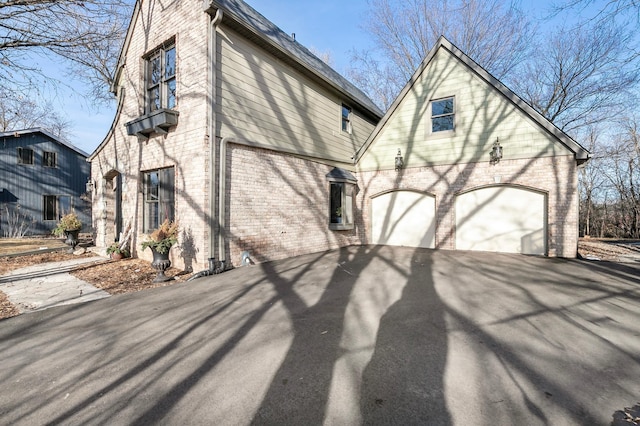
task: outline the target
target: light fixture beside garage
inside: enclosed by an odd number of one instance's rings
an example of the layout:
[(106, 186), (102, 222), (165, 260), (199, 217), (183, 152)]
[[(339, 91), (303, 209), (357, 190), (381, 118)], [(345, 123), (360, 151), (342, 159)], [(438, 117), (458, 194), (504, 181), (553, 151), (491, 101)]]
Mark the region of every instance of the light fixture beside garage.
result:
[(499, 142), (499, 138), (496, 138), (496, 140), (493, 144), (492, 149), (490, 153), (490, 161), (493, 165), (494, 164), (498, 163), (503, 156), (503, 150)]
[(401, 154), (401, 150), (399, 148), (398, 151), (396, 158), (395, 156), (395, 170), (397, 171), (401, 170), (404, 166), (403, 158)]

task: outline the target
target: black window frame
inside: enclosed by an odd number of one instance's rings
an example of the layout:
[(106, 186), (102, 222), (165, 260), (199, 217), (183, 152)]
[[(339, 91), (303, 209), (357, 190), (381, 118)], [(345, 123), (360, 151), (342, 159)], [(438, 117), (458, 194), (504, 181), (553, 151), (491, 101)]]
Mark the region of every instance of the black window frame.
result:
[(342, 103), (341, 108), (341, 130), (345, 133), (352, 134), (352, 108)]
[(177, 83), (177, 55), (175, 40), (170, 40), (145, 57), (145, 112), (150, 113), (163, 109), (174, 109), (177, 105), (177, 97), (176, 93)]
[(329, 200), (328, 225), (330, 230), (350, 230), (355, 228), (355, 210), (357, 190), (357, 181), (353, 175), (347, 171), (335, 167), (326, 177), (329, 182)]
[(66, 214), (74, 210), (73, 201), (73, 197), (69, 195), (59, 195), (45, 194), (43, 197), (43, 206), (42, 210), (43, 216), (43, 221), (57, 221)]
[(170, 167), (143, 172), (142, 177), (144, 191), (143, 200), (143, 233), (150, 233), (159, 227), (166, 218), (171, 221), (175, 221), (175, 167)]
[[(33, 165), (34, 163), (34, 151), (32, 148), (18, 147), (17, 150), (17, 158), (18, 164), (25, 165)], [(28, 153), (30, 154), (26, 157), (29, 160), (24, 162), (25, 158), (25, 154)]]
[[(42, 166), (44, 167), (53, 168), (57, 168), (57, 153), (53, 151), (43, 151), (42, 156)], [(48, 164), (51, 162), (47, 161), (48, 157), (52, 157), (53, 159), (53, 164)]]

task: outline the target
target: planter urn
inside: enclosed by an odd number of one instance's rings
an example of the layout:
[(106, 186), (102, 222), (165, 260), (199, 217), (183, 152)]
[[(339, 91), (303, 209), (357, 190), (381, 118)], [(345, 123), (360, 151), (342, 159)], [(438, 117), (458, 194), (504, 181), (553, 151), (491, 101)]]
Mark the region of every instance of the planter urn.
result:
[(152, 251), (153, 255), (153, 260), (151, 266), (158, 271), (156, 276), (152, 282), (164, 282), (174, 279), (165, 275), (165, 271), (171, 266), (171, 262), (169, 258), (169, 252), (165, 253), (159, 253), (154, 247), (150, 247)]
[(77, 229), (73, 230), (64, 230), (64, 234), (66, 238), (65, 240), (65, 244), (71, 247), (68, 251), (68, 253), (73, 253), (79, 241), (78, 237), (80, 230), (81, 229)]

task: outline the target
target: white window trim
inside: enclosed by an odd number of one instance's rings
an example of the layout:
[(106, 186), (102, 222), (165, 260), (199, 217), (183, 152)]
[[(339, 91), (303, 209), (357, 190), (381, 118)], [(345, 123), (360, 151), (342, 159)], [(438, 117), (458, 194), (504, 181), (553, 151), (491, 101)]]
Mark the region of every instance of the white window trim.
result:
[[(458, 96), (455, 94), (451, 94), (451, 95), (435, 97), (429, 100), (427, 111), (427, 130), (426, 135), (431, 139), (435, 139), (443, 137), (450, 137), (455, 134), (458, 126)], [(433, 132), (432, 127), (432, 106), (434, 102), (445, 100), (450, 98), (454, 99), (453, 100), (453, 129), (449, 130)]]

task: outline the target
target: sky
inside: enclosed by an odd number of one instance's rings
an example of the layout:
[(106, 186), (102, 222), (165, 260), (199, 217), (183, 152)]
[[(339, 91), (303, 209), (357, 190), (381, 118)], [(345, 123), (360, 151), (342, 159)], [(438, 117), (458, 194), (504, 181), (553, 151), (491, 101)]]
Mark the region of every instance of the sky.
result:
[[(296, 33), (296, 41), (317, 52), (328, 52), (332, 58), (334, 68), (343, 75), (348, 67), (352, 51), (371, 48), (371, 41), (362, 26), (366, 19), (368, 4), (366, 0), (250, 0), (245, 1), (288, 34)], [(72, 83), (79, 93), (75, 93), (70, 90), (62, 91), (54, 101), (66, 114), (71, 123), (70, 134), (71, 143), (90, 154), (101, 143), (112, 123), (115, 112), (115, 101), (112, 108), (102, 108), (99, 112), (82, 98), (82, 84)], [(542, 14), (550, 0), (522, 0), (522, 8), (536, 15)], [(63, 80), (64, 68), (52, 63), (44, 71), (58, 75)]]

